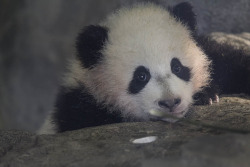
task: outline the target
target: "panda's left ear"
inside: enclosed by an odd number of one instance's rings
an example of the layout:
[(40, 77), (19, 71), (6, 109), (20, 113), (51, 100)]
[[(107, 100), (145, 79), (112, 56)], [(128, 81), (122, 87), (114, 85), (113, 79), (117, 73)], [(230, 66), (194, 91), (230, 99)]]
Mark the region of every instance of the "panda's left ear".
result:
[(196, 16), (192, 9), (192, 5), (190, 3), (186, 2), (181, 2), (183, 3), (180, 3), (173, 7), (173, 10), (172, 8), (171, 12), (175, 18), (176, 18), (184, 24), (188, 26), (189, 29), (193, 32), (197, 31), (196, 30)]
[(91, 25), (86, 27), (85, 27), (79, 35), (78, 35), (76, 43), (77, 55), (79, 59), (85, 68), (93, 68), (101, 59), (103, 55), (102, 55), (100, 51), (102, 50), (106, 40), (108, 39), (108, 32), (107, 28), (97, 25)]

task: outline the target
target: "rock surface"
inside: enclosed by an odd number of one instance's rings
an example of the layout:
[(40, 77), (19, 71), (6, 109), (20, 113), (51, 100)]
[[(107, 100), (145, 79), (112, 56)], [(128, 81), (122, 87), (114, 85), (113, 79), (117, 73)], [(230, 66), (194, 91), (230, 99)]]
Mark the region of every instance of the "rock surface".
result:
[[(233, 97), (223, 97), (220, 103), (209, 106), (195, 106), (191, 108), (190, 112), (186, 118), (176, 123), (172, 124), (165, 122), (139, 122), (115, 124), (78, 130), (54, 135), (36, 135), (32, 133), (20, 131), (0, 131), (0, 167), (16, 167), (53, 166), (57, 167), (66, 166), (75, 167), (80, 166), (93, 167), (91, 166), (124, 167), (135, 167), (139, 166), (146, 167), (158, 166), (185, 167), (189, 166), (196, 167), (204, 166), (205, 167), (212, 166), (229, 167), (238, 166), (245, 167), (249, 166), (250, 146), (250, 98), (240, 95)], [(150, 143), (138, 144), (134, 144), (132, 140), (149, 136), (157, 136), (156, 140)]]

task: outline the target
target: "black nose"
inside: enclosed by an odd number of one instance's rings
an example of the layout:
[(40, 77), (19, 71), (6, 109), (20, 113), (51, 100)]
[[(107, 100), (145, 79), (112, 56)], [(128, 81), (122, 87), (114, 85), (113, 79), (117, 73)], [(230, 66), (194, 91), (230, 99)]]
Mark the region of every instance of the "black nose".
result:
[(179, 98), (175, 99), (160, 100), (158, 103), (158, 105), (162, 108), (167, 108), (172, 109), (172, 108), (177, 106), (181, 103), (181, 99)]

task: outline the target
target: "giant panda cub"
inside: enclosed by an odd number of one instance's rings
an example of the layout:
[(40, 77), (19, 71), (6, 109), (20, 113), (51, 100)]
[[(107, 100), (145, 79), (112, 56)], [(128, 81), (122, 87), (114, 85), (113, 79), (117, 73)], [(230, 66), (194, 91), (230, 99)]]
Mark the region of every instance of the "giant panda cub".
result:
[(70, 65), (58, 95), (54, 111), (48, 118), (39, 133), (54, 133), (94, 126), (127, 121), (141, 121), (154, 120), (157, 118), (150, 111), (166, 113), (173, 118), (182, 118), (193, 103), (200, 104), (211, 104), (219, 101), (218, 93), (245, 93), (250, 94), (250, 59), (240, 51), (235, 50), (228, 46), (218, 44), (204, 37), (196, 36), (196, 20), (190, 4), (185, 2), (177, 5), (172, 8), (167, 8), (151, 3), (138, 4), (131, 7), (123, 8), (110, 15), (106, 20), (97, 25), (86, 26), (79, 35), (76, 44), (77, 55)]

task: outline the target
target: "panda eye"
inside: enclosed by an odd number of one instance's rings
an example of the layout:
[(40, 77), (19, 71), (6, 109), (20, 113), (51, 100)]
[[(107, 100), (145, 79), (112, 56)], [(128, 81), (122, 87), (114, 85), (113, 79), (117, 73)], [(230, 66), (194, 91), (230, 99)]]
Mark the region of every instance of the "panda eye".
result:
[(170, 66), (171, 64), (171, 69), (172, 73), (178, 77), (179, 78), (183, 80), (188, 82), (189, 80), (190, 82), (191, 74), (191, 69), (189, 67), (185, 66), (184, 67), (178, 58), (173, 58), (171, 61)]
[(181, 72), (182, 69), (180, 65), (175, 65), (175, 67), (174, 65), (172, 69), (173, 71), (173, 72), (177, 74)]
[(137, 80), (144, 82), (147, 81), (147, 77), (148, 77), (146, 73), (144, 72), (140, 72), (137, 76)]
[(128, 93), (132, 94), (136, 94), (140, 92), (147, 84), (150, 80), (151, 77), (149, 69), (143, 66), (138, 66), (135, 70), (133, 74), (133, 77), (131, 81), (130, 82), (128, 89)]

